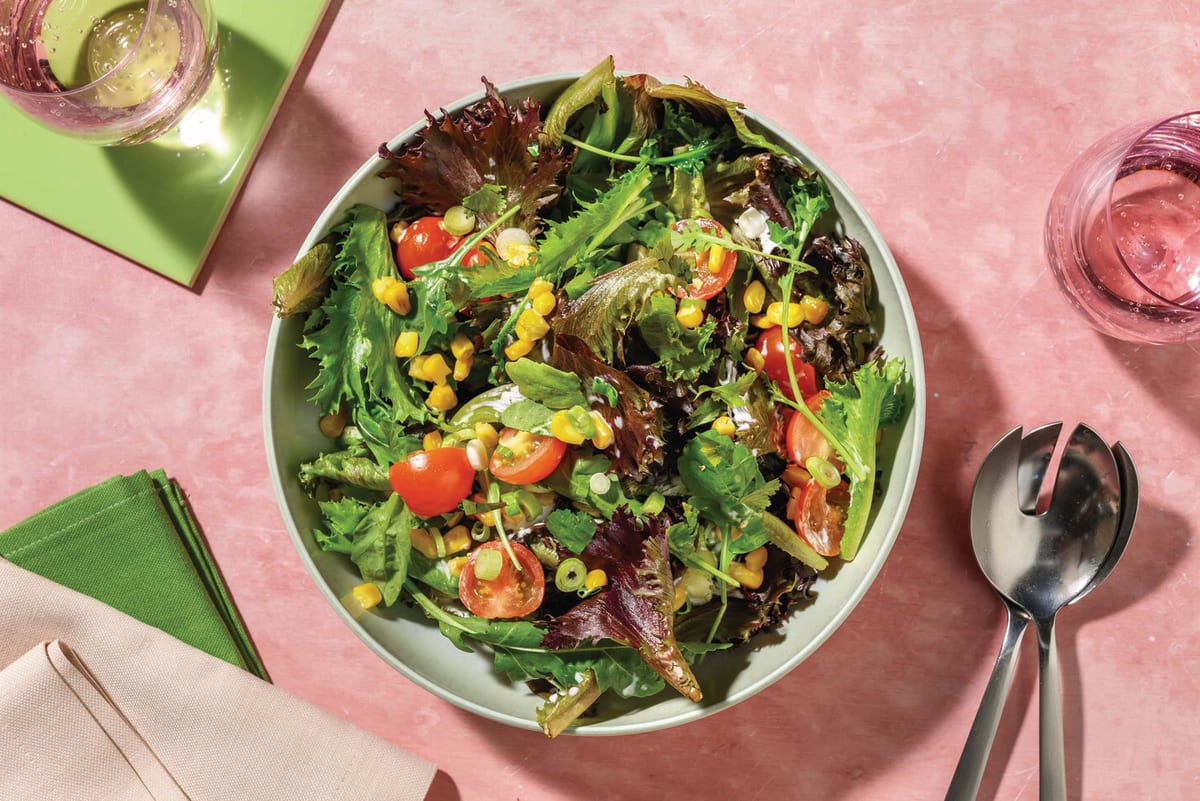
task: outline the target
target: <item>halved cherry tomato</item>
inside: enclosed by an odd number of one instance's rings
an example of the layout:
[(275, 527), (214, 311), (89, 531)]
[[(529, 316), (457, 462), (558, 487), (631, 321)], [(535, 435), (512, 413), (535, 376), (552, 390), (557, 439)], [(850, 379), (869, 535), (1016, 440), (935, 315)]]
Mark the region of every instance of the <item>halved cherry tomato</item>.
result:
[[(735, 251), (724, 248), (720, 263), (714, 266), (710, 265), (711, 250), (704, 250), (698, 254), (695, 269), (695, 278), (682, 291), (683, 296), (699, 300), (707, 300), (717, 295), (728, 283), (736, 267), (737, 255)], [(718, 222), (709, 218), (698, 217), (676, 221), (672, 227), (678, 232), (683, 232), (697, 226), (702, 232), (724, 237), (726, 229)]]
[(494, 451), (489, 462), (489, 469), (496, 478), (512, 484), (529, 484), (538, 482), (550, 475), (562, 460), (568, 444), (556, 438), (544, 436), (511, 428), (504, 428), (499, 435), (498, 446)]
[(428, 216), (420, 218), (409, 225), (400, 236), (396, 246), (396, 257), (402, 275), (409, 281), (415, 278), (414, 268), (446, 258), (455, 250), (462, 241), (462, 237), (452, 235), (443, 228), (443, 218), (438, 216)]
[[(793, 410), (787, 424), (786, 437), (787, 455), (791, 461), (802, 467), (808, 458), (816, 456), (831, 462), (840, 470), (842, 466), (829, 442), (803, 414)], [(822, 391), (806, 399), (806, 406), (815, 413), (830, 393)]]
[[(490, 541), (477, 547), (471, 552), (459, 578), (459, 599), (472, 614), (489, 619), (523, 617), (535, 611), (540, 605), (544, 596), (545, 578), (541, 563), (528, 547), (514, 542), (509, 543), (521, 566), (520, 571), (515, 567), (502, 542)], [(498, 575), (488, 581), (476, 576), (476, 563), (480, 554), (488, 551), (496, 551), (501, 558), (501, 567)]]
[(787, 514), (793, 521), (798, 535), (822, 556), (837, 556), (840, 552), (846, 514), (849, 504), (849, 491), (845, 481), (828, 491), (813, 478), (804, 485), (792, 489), (788, 504)]
[[(765, 329), (757, 340), (756, 348), (764, 357), (764, 371), (768, 377), (775, 381), (786, 396), (794, 400), (788, 374), (783, 339), (784, 335), (781, 326), (775, 326)], [(801, 347), (789, 333), (787, 350), (790, 354), (798, 388), (803, 397), (807, 398), (817, 393), (816, 369), (802, 359)]]
[(411, 511), (421, 517), (429, 517), (453, 511), (470, 493), (474, 484), (475, 472), (469, 461), (465, 449), (449, 447), (414, 452), (405, 459), (395, 463), (389, 468), (389, 480), (394, 491), (401, 496)]

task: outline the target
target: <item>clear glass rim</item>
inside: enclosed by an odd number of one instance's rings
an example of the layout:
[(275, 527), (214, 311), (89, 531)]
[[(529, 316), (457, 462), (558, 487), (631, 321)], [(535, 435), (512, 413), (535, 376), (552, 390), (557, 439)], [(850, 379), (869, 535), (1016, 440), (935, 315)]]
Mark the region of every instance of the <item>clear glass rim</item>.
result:
[(1143, 126), (1120, 155), (1112, 178), (1109, 182), (1106, 193), (1105, 220), (1109, 242), (1122, 267), (1129, 276), (1152, 297), (1171, 309), (1190, 314), (1200, 314), (1200, 307), (1183, 305), (1163, 296), (1146, 284), (1134, 270), (1130, 268), (1113, 234), (1112, 205), (1117, 176), (1135, 148), (1156, 130), (1177, 121), (1192, 117), (1200, 118), (1200, 108), (1160, 118), (1156, 121)]
[[(134, 45), (117, 64), (103, 75), (87, 83), (77, 87), (50, 92), (37, 91), (14, 86), (4, 81), (0, 81), (5, 91), (17, 97), (32, 98), (70, 98), (93, 92), (114, 74), (124, 68), (140, 48), (147, 34), (150, 24), (163, 0), (143, 0), (137, 4), (138, 8), (145, 8), (146, 14), (142, 28)], [(205, 19), (206, 27), (211, 28), (211, 20)], [(211, 36), (211, 30), (206, 30), (206, 36)], [(183, 3), (191, 0), (178, 0)]]

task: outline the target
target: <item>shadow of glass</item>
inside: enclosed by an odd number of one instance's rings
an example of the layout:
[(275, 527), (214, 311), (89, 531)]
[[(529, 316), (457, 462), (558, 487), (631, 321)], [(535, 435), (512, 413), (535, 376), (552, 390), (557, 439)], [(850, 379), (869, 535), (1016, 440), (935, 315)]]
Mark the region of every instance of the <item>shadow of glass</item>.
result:
[[(181, 251), (204, 254), (255, 151), (289, 75), (289, 68), (269, 54), (250, 38), (226, 26), (219, 31), (220, 49), (212, 86), (184, 124), (199, 120), (201, 129), (179, 127), (155, 141), (135, 146), (104, 150), (114, 172), (137, 201), (142, 210)], [(211, 114), (206, 120), (197, 110)]]

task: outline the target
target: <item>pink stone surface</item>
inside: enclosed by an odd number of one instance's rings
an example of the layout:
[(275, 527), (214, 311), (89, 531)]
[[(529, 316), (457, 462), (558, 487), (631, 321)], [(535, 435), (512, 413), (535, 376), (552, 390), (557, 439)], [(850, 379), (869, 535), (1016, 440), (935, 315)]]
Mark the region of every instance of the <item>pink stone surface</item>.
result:
[[(0, 203), (0, 397), (5, 403), (0, 448), (0, 529), (111, 474), (161, 465), (183, 485), (276, 684), (441, 766), (433, 801), (691, 798), (927, 801), (945, 792), (999, 646), (1003, 610), (970, 557), (966, 515), (974, 474), (988, 447), (1013, 425), (1082, 421), (1127, 444), (1142, 477), (1143, 505), (1131, 546), (1108, 583), (1060, 617), (1058, 633), (1064, 671), (1068, 783), (1071, 799), (1183, 799), (1200, 797), (1200, 557), (1192, 546), (1200, 507), (1200, 357), (1196, 349), (1141, 347), (1106, 339), (1083, 323), (1060, 297), (1042, 256), (1042, 221), (1050, 191), (1070, 160), (1098, 136), (1126, 122), (1194, 108), (1200, 87), (1200, 38), (1192, 6), (1171, 0), (1129, 6), (1099, 2), (821, 3), (691, 4), (668, 12), (653, 4), (429, 3), (358, 0), (333, 4), (194, 291), (178, 286), (12, 205)], [(620, 68), (693, 78), (761, 112), (805, 141), (856, 193), (892, 247), (911, 293), (924, 342), (929, 399), (925, 456), (912, 508), (889, 561), (861, 605), (816, 654), (766, 692), (716, 716), (665, 732), (621, 738), (545, 738), (490, 722), (440, 701), (391, 670), (342, 625), (299, 562), (272, 496), (261, 430), (261, 375), (270, 318), (270, 278), (289, 264), (326, 201), (377, 146), (431, 109), (477, 89), (481, 74), (499, 83), (534, 74), (587, 68), (611, 52)], [(981, 798), (1028, 799), (1037, 796), (1036, 649), (1027, 641)]]

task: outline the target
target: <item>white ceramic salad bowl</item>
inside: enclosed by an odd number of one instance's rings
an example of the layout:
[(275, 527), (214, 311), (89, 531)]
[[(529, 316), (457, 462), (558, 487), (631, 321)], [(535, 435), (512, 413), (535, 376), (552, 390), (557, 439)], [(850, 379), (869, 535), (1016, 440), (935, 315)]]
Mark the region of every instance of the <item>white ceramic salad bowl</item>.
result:
[[(649, 699), (607, 698), (599, 714), (568, 730), (573, 734), (606, 735), (642, 733), (693, 721), (733, 705), (767, 688), (799, 665), (845, 622), (880, 570), (901, 529), (917, 477), (924, 431), (925, 395), (922, 353), (911, 303), (893, 257), (871, 220), (843, 183), (794, 137), (752, 112), (745, 113), (751, 124), (825, 177), (845, 234), (862, 243), (873, 269), (878, 308), (884, 316), (881, 343), (888, 356), (903, 359), (913, 384), (913, 403), (902, 423), (889, 428), (879, 450), (882, 484), (861, 549), (855, 561), (840, 564), (816, 581), (814, 603), (791, 614), (775, 636), (761, 637), (733, 650), (710, 654), (696, 670), (706, 696), (695, 704), (669, 688)], [(317, 504), (304, 493), (296, 477), (300, 466), (329, 446), (317, 427), (319, 412), (306, 391), (316, 369), (299, 346), (303, 317), (275, 318), (271, 327), (264, 376), (264, 425), (269, 465), (276, 496), (292, 540), (321, 592), (349, 626), (370, 648), (405, 677), (447, 701), (489, 719), (536, 731), (535, 710), (542, 701), (525, 687), (496, 674), (485, 647), (472, 654), (457, 650), (419, 610), (398, 604), (354, 620), (338, 600), (362, 580), (354, 565), (341, 554), (320, 551), (311, 532), (321, 522)], [(387, 162), (372, 155), (329, 203), (298, 251), (302, 255), (330, 231), (350, 206), (362, 202), (388, 211), (394, 204), (394, 186), (377, 175)], [(532, 97), (547, 104), (577, 77), (577, 73), (534, 77), (497, 87), (503, 96), (515, 100)], [(391, 149), (412, 138), (426, 123), (422, 120), (390, 141)], [(483, 98), (482, 90), (445, 108), (452, 114)]]

